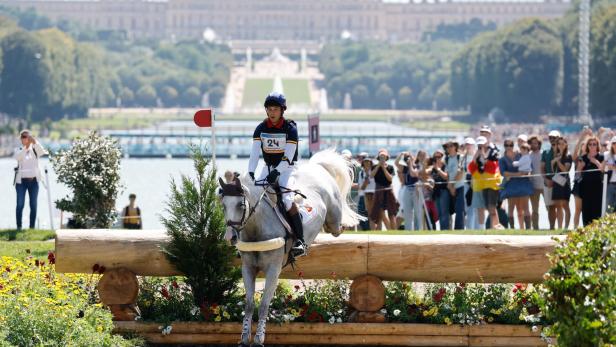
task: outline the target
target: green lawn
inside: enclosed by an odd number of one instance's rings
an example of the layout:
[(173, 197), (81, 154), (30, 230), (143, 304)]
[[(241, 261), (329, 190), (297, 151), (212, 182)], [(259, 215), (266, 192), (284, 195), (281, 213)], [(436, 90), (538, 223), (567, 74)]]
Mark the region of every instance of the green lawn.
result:
[(283, 79), (282, 82), (284, 91), (287, 101), (291, 105), (296, 104), (305, 104), (309, 105), (311, 100), (310, 95), (309, 87), (307, 79)]
[(56, 243), (47, 241), (13, 241), (9, 242), (5, 241), (0, 241), (0, 256), (7, 256), (19, 259), (23, 259), (30, 255), (39, 259), (47, 259), (48, 251), (54, 251)]
[(245, 83), (242, 104), (242, 106), (247, 107), (253, 107), (256, 105), (262, 105), (264, 98), (272, 91), (274, 82), (273, 79), (247, 79)]
[(56, 238), (55, 237), (55, 231), (51, 230), (27, 229), (19, 231), (15, 229), (0, 229), (0, 241), (44, 241)]

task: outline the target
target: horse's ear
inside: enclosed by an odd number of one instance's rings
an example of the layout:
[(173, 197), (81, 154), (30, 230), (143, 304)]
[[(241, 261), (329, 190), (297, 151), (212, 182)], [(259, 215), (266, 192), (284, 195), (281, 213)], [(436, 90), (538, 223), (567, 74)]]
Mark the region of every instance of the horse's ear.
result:
[(239, 187), (241, 187), (241, 183), (238, 177), (235, 177), (234, 180), (234, 184)]
[(220, 186), (223, 187), (225, 186), (225, 184), (223, 180), (221, 180), (223, 179), (219, 177), (218, 179), (219, 181)]

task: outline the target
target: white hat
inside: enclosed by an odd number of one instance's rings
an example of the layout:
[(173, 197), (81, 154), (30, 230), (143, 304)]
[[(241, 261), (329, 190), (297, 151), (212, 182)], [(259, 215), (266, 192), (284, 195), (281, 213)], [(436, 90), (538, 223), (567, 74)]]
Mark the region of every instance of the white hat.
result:
[(350, 150), (346, 149), (341, 152), (341, 155), (349, 159), (352, 157), (352, 154)]
[(613, 136), (610, 141), (611, 145), (612, 144), (616, 143), (616, 136)]
[(487, 138), (483, 136), (479, 136), (478, 138), (477, 136), (476, 143), (478, 145), (483, 145), (487, 143)]
[(475, 139), (474, 139), (471, 137), (467, 137), (466, 139), (465, 137), (464, 144), (466, 144), (475, 145), (476, 143)]
[(550, 131), (548, 136), (551, 137), (561, 137), (561, 136), (560, 132), (556, 130), (551, 130), (553, 131)]
[(484, 125), (480, 128), (480, 132), (486, 132), (490, 134), (492, 134), (492, 132), (489, 126), (488, 125)]
[(524, 134), (520, 134), (517, 138), (519, 140), (523, 140), (521, 141), (527, 142), (528, 140), (528, 136)]

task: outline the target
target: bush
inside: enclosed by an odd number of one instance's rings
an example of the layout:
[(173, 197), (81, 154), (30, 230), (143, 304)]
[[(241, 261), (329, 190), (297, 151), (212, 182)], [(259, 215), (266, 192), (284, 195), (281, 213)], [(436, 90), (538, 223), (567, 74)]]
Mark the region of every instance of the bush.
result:
[(559, 242), (551, 259), (552, 267), (546, 275), (545, 288), (545, 307), (547, 316), (555, 321), (552, 328), (558, 339), (559, 346), (601, 346), (616, 343), (616, 214), (611, 214), (583, 228), (569, 233), (563, 241)]
[(98, 303), (93, 290), (95, 285), (93, 276), (55, 274), (54, 265), (55, 258), (51, 252), (47, 263), (29, 258), (25, 262), (9, 257), (0, 257), (0, 341), (0, 346), (63, 346), (91, 346), (95, 340), (97, 346), (131, 346), (142, 343), (136, 340), (128, 341), (119, 336), (112, 335), (113, 324), (111, 314)]
[(241, 275), (240, 269), (231, 265), (236, 253), (234, 249), (223, 240), (226, 229), (226, 222), (218, 198), (218, 186), (216, 170), (205, 157), (200, 147), (191, 146), (192, 155), (196, 174), (196, 181), (183, 174), (180, 182), (171, 181), (171, 193), (166, 209), (168, 216), (160, 219), (165, 227), (170, 238), (163, 250), (169, 260), (181, 273), (186, 274), (186, 283), (190, 286), (194, 299), (194, 304), (206, 312), (213, 306), (223, 305), (234, 298)]
[(70, 149), (59, 153), (51, 158), (52, 165), (58, 176), (58, 181), (69, 187), (73, 193), (72, 199), (66, 198), (56, 201), (57, 208), (64, 211), (73, 212), (74, 226), (78, 228), (109, 228), (116, 217), (115, 202), (121, 188), (120, 181), (120, 164), (121, 152), (116, 141), (99, 135), (95, 132), (90, 132), (86, 138), (77, 138)]

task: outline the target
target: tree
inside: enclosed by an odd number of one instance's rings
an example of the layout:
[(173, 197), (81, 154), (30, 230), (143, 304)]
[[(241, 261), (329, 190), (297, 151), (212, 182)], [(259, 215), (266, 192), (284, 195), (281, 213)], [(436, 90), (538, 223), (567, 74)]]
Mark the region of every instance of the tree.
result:
[(152, 86), (148, 85), (144, 85), (137, 91), (136, 98), (136, 102), (140, 105), (146, 107), (152, 107), (156, 106), (157, 95), (155, 90)]
[(241, 277), (240, 268), (232, 266), (232, 261), (235, 256), (235, 250), (226, 244), (224, 237), (226, 229), (226, 223), (223, 212), (218, 199), (218, 188), (216, 169), (206, 158), (200, 148), (192, 145), (191, 150), (196, 176), (196, 180), (183, 174), (180, 182), (171, 181), (171, 192), (165, 211), (167, 216), (160, 218), (169, 236), (169, 241), (163, 249), (171, 264), (186, 276), (186, 282), (190, 285), (196, 305), (205, 311), (214, 305), (220, 305), (233, 301), (238, 288), (238, 282)]
[(353, 105), (353, 108), (360, 108), (369, 107), (370, 103), (369, 98), (369, 92), (366, 86), (359, 84), (354, 87), (351, 93), (351, 97)]
[(123, 107), (124, 106), (129, 106), (133, 105), (135, 97), (133, 92), (130, 88), (126, 87), (123, 87), (119, 96), (122, 102)]
[(399, 108), (403, 109), (407, 109), (410, 108), (413, 103), (412, 96), (413, 98), (413, 93), (410, 87), (406, 86), (403, 86), (398, 92), (397, 104)]
[(590, 85), (591, 91), (591, 113), (603, 117), (616, 116), (616, 104), (613, 102), (616, 95), (616, 38), (614, 34), (616, 31), (616, 4), (597, 14), (593, 20), (592, 35), (593, 39), (591, 47), (591, 65), (590, 69), (591, 79)]
[(197, 87), (190, 87), (183, 92), (182, 97), (182, 104), (183, 106), (194, 107), (200, 105), (202, 96), (201, 93)]
[(390, 104), (392, 99), (393, 99), (394, 95), (392, 90), (387, 84), (383, 83), (379, 87), (376, 92), (375, 95), (376, 102), (380, 108), (384, 108), (386, 109), (391, 108)]
[(172, 87), (168, 86), (163, 86), (160, 92), (161, 99), (163, 103), (165, 106), (169, 107), (177, 105), (178, 99), (178, 93), (176, 89)]

